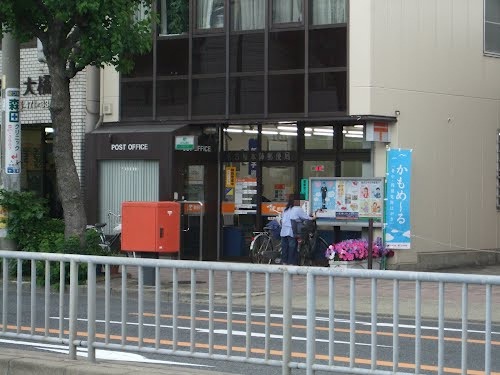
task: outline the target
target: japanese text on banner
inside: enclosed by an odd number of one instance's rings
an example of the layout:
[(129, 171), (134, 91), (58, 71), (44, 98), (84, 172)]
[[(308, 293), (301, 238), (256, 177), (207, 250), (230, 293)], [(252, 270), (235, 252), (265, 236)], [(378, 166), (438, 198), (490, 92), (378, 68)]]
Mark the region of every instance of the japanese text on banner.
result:
[(19, 174), (21, 171), (21, 125), (19, 115), (19, 103), (20, 93), (19, 89), (13, 88), (7, 88), (5, 91), (5, 172), (8, 174)]
[(387, 177), (386, 181), (387, 185), (385, 219), (385, 242), (387, 248), (396, 249), (410, 249), (411, 245), (410, 204), (411, 167), (412, 157), (412, 150), (404, 149), (389, 149), (387, 153)]

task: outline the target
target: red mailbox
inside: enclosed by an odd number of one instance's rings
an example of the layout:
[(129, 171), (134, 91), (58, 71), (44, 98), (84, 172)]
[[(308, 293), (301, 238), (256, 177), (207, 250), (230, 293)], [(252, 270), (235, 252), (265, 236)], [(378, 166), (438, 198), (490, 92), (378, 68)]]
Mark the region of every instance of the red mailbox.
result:
[(176, 202), (164, 201), (166, 202), (122, 202), (122, 227), (121, 250), (124, 251), (172, 253), (178, 252), (180, 248), (180, 204)]

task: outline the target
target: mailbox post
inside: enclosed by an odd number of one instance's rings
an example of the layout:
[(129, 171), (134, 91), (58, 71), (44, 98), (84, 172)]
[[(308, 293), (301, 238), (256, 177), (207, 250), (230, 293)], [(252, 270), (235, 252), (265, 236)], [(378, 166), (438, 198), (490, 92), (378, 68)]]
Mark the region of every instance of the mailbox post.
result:
[[(121, 251), (141, 253), (141, 257), (148, 258), (156, 258), (161, 254), (171, 254), (180, 252), (180, 205), (178, 202), (162, 201), (164, 202), (122, 202), (122, 228)], [(154, 268), (148, 267), (144, 269), (144, 283), (148, 285), (154, 285)]]

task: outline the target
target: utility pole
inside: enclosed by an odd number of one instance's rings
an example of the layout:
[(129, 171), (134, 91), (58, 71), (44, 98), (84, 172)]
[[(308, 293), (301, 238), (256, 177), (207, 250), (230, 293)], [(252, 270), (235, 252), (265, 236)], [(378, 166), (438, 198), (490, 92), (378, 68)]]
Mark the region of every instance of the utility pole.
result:
[[(0, 175), (2, 188), (9, 191), (20, 191), (21, 155), (21, 138), (20, 103), (20, 44), (11, 33), (4, 33), (2, 43), (2, 120), (0, 148), (1, 152)], [(15, 244), (5, 238), (7, 234), (4, 223), (0, 223), (0, 249), (15, 249)], [(5, 216), (5, 212), (2, 208), (1, 214)]]

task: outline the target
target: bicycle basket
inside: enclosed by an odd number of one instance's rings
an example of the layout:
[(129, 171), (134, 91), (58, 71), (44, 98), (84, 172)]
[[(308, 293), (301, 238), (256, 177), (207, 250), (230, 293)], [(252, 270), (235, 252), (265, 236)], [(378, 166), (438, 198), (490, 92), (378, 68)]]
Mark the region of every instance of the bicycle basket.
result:
[(280, 239), (281, 226), (280, 225), (276, 220), (272, 220), (274, 221), (270, 221), (267, 226), (270, 230), (270, 232), (273, 238), (277, 240), (278, 239)]
[(316, 229), (316, 224), (315, 220), (304, 220), (302, 223), (300, 230), (300, 234), (302, 235), (306, 235), (312, 233), (314, 233)]

